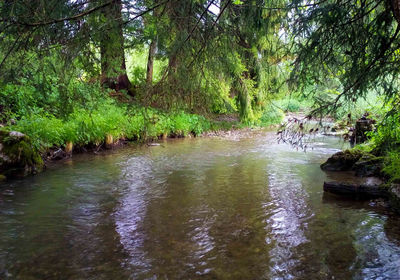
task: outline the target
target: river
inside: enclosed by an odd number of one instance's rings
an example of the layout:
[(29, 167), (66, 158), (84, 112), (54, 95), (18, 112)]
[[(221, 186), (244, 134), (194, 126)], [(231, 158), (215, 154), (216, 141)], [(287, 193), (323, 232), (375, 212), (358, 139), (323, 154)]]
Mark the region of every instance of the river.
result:
[(339, 179), (342, 174), (327, 174), (320, 170), (319, 165), (344, 145), (337, 138), (327, 137), (316, 138), (313, 149), (304, 152), (276, 142), (276, 135), (272, 132), (257, 132), (250, 137), (225, 139), (215, 138), (195, 138), (167, 140), (160, 146), (134, 145), (95, 155), (80, 155), (51, 167), (45, 172), (34, 177), (3, 183), (0, 187), (0, 279), (230, 279), (400, 279), (400, 218), (376, 202), (347, 200), (323, 193), (323, 180)]

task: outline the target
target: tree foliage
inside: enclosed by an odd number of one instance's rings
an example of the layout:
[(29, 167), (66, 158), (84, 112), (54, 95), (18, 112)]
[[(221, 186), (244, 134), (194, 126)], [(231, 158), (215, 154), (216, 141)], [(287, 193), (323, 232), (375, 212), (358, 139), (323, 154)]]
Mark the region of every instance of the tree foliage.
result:
[(293, 9), (294, 16), (291, 23), (295, 38), (297, 53), (295, 68), (291, 75), (304, 90), (307, 86), (324, 85), (334, 82), (332, 87), (333, 93), (316, 99), (318, 106), (315, 113), (329, 113), (348, 103), (353, 103), (360, 98), (365, 98), (368, 92), (374, 91), (383, 96), (388, 100), (396, 99), (399, 87), (398, 79), (400, 58), (399, 53), (400, 42), (399, 33), (400, 29), (395, 14), (395, 1), (382, 1), (365, 0), (361, 1), (322, 1), (318, 3), (300, 1), (294, 5), (301, 6)]
[[(0, 48), (1, 84), (18, 83), (22, 77), (29, 79), (38, 74), (37, 66), (30, 75), (29, 58), (35, 63), (42, 63), (41, 76), (62, 75), (67, 85), (72, 80), (96, 80), (117, 92), (124, 90), (132, 95), (136, 93), (135, 101), (147, 106), (151, 105), (167, 109), (178, 108), (194, 111), (219, 113), (238, 110), (242, 119), (251, 122), (260, 117), (269, 95), (277, 91), (283, 83), (283, 77), (278, 71), (283, 44), (279, 37), (285, 10), (269, 9), (271, 5), (284, 5), (284, 1), (271, 1), (253, 0), (244, 2), (227, 0), (147, 0), (135, 1), (121, 0), (35, 1), (9, 0), (0, 4), (1, 21), (0, 26), (1, 41)], [(145, 82), (131, 86), (126, 71), (126, 51), (149, 47), (149, 56)], [(161, 80), (153, 83), (152, 75), (154, 59), (167, 61)], [(64, 74), (52, 71), (48, 64), (49, 57), (57, 57), (58, 64), (62, 66)], [(36, 89), (50, 87), (45, 83), (40, 85), (33, 85)]]
[[(256, 122), (276, 96), (290, 95), (296, 89), (313, 99), (316, 105), (314, 113), (326, 114), (366, 96), (372, 91), (380, 94), (397, 106), (399, 45), (398, 8), (395, 1), (341, 1), (326, 0), (318, 2), (311, 1), (259, 0), (236, 1), (228, 0), (80, 0), (44, 1), (8, 0), (0, 3), (0, 86), (4, 89), (2, 96), (4, 111), (15, 113), (32, 109), (17, 109), (25, 103), (40, 107), (58, 116), (66, 117), (91, 95), (96, 99), (109, 93), (119, 96), (129, 93), (133, 98), (121, 98), (138, 104), (170, 110), (181, 109), (192, 112), (213, 113), (237, 112), (243, 121), (249, 123)], [(128, 53), (139, 50), (147, 53), (147, 65), (132, 72), (125, 67)], [(88, 94), (76, 88), (92, 87), (98, 83), (110, 89), (103, 94)], [(162, 74), (156, 80), (153, 76), (154, 63), (163, 60), (161, 69), (156, 70)], [(25, 93), (13, 96), (12, 90)], [(291, 85), (291, 89), (286, 81), (290, 74)], [(134, 79), (132, 85), (129, 76)]]

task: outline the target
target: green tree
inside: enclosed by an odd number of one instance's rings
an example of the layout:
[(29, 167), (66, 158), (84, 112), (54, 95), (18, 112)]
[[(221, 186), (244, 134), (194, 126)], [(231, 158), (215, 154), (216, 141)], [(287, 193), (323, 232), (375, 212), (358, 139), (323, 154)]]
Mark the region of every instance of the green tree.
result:
[(335, 79), (339, 81), (338, 86), (334, 88), (335, 93), (317, 99), (318, 105), (314, 113), (327, 114), (346, 104), (354, 102), (359, 98), (364, 98), (369, 91), (376, 91), (389, 100), (397, 97), (399, 86), (398, 79), (400, 68), (400, 58), (398, 49), (400, 45), (398, 15), (398, 1), (384, 1), (367, 0), (363, 1), (322, 1), (318, 3), (298, 1), (293, 1), (293, 12), (294, 16), (291, 23), (296, 37), (294, 40), (297, 44), (297, 56), (293, 76), (303, 88), (324, 84), (329, 80)]
[(124, 20), (122, 12), (122, 0), (116, 0), (111, 2), (111, 4), (104, 7), (100, 12), (100, 19), (98, 25), (94, 28), (100, 27), (97, 31), (99, 35), (100, 39), (101, 71), (101, 83), (104, 85), (117, 91), (126, 90), (129, 94), (133, 95), (131, 88), (131, 84), (127, 75), (124, 48), (124, 41), (123, 28)]

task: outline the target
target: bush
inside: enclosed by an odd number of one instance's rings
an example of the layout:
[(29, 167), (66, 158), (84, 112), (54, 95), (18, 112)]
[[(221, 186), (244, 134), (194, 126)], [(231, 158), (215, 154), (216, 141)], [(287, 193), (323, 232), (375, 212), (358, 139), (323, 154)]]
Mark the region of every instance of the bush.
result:
[(377, 156), (384, 156), (384, 162), (382, 172), (392, 181), (400, 181), (400, 113), (394, 112), (389, 114), (380, 122), (378, 127), (375, 131), (371, 131), (369, 134), (370, 138), (369, 142), (355, 147), (356, 149), (369, 151), (373, 154)]
[(272, 105), (270, 105), (264, 110), (262, 115), (260, 119), (258, 124), (262, 126), (269, 126), (275, 124), (277, 124), (281, 122), (284, 116), (284, 113), (278, 108)]
[(285, 112), (299, 112), (301, 109), (301, 103), (297, 100), (289, 98), (285, 98), (287, 99), (280, 100), (277, 105), (279, 107)]
[(385, 158), (384, 164), (384, 168), (381, 170), (388, 176), (389, 176), (391, 181), (400, 181), (400, 151), (390, 151), (392, 152), (388, 152)]
[(55, 118), (55, 117), (39, 111), (37, 111), (23, 117), (18, 121), (17, 125), (11, 127), (11, 130), (19, 131), (27, 135), (31, 138), (33, 144), (37, 149), (44, 148), (48, 148), (54, 145), (60, 146), (64, 144), (64, 125), (62, 120)]

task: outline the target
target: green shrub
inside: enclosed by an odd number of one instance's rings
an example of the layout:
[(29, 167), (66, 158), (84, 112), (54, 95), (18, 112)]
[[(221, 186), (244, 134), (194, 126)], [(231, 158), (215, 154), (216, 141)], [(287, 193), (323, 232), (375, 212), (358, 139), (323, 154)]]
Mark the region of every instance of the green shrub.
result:
[(301, 107), (301, 103), (297, 100), (289, 98), (281, 100), (280, 100), (277, 105), (279, 107), (285, 112), (298, 112), (302, 109)]
[(400, 181), (400, 151), (392, 151), (387, 153), (385, 158), (383, 172), (387, 175), (389, 176), (391, 181)]
[(17, 125), (11, 127), (12, 131), (13, 130), (19, 131), (27, 135), (31, 138), (33, 144), (37, 149), (44, 148), (48, 148), (54, 145), (61, 146), (64, 142), (64, 125), (62, 120), (58, 119), (53, 116), (46, 114), (42, 112), (35, 112), (23, 117), (18, 121)]
[[(0, 87), (0, 103), (3, 107), (2, 112), (3, 118), (7, 118), (17, 116), (24, 115), (32, 113), (32, 109), (36, 107), (39, 97), (38, 93), (34, 87), (28, 84), (20, 85), (8, 84)], [(21, 82), (24, 83), (24, 81)]]
[(284, 113), (278, 108), (274, 106), (270, 105), (264, 110), (262, 115), (260, 119), (258, 124), (262, 126), (269, 126), (275, 124), (277, 124), (281, 122), (284, 116)]
[(125, 128), (126, 136), (130, 139), (140, 139), (145, 123), (144, 116), (141, 114), (136, 114), (127, 117), (127, 124)]

